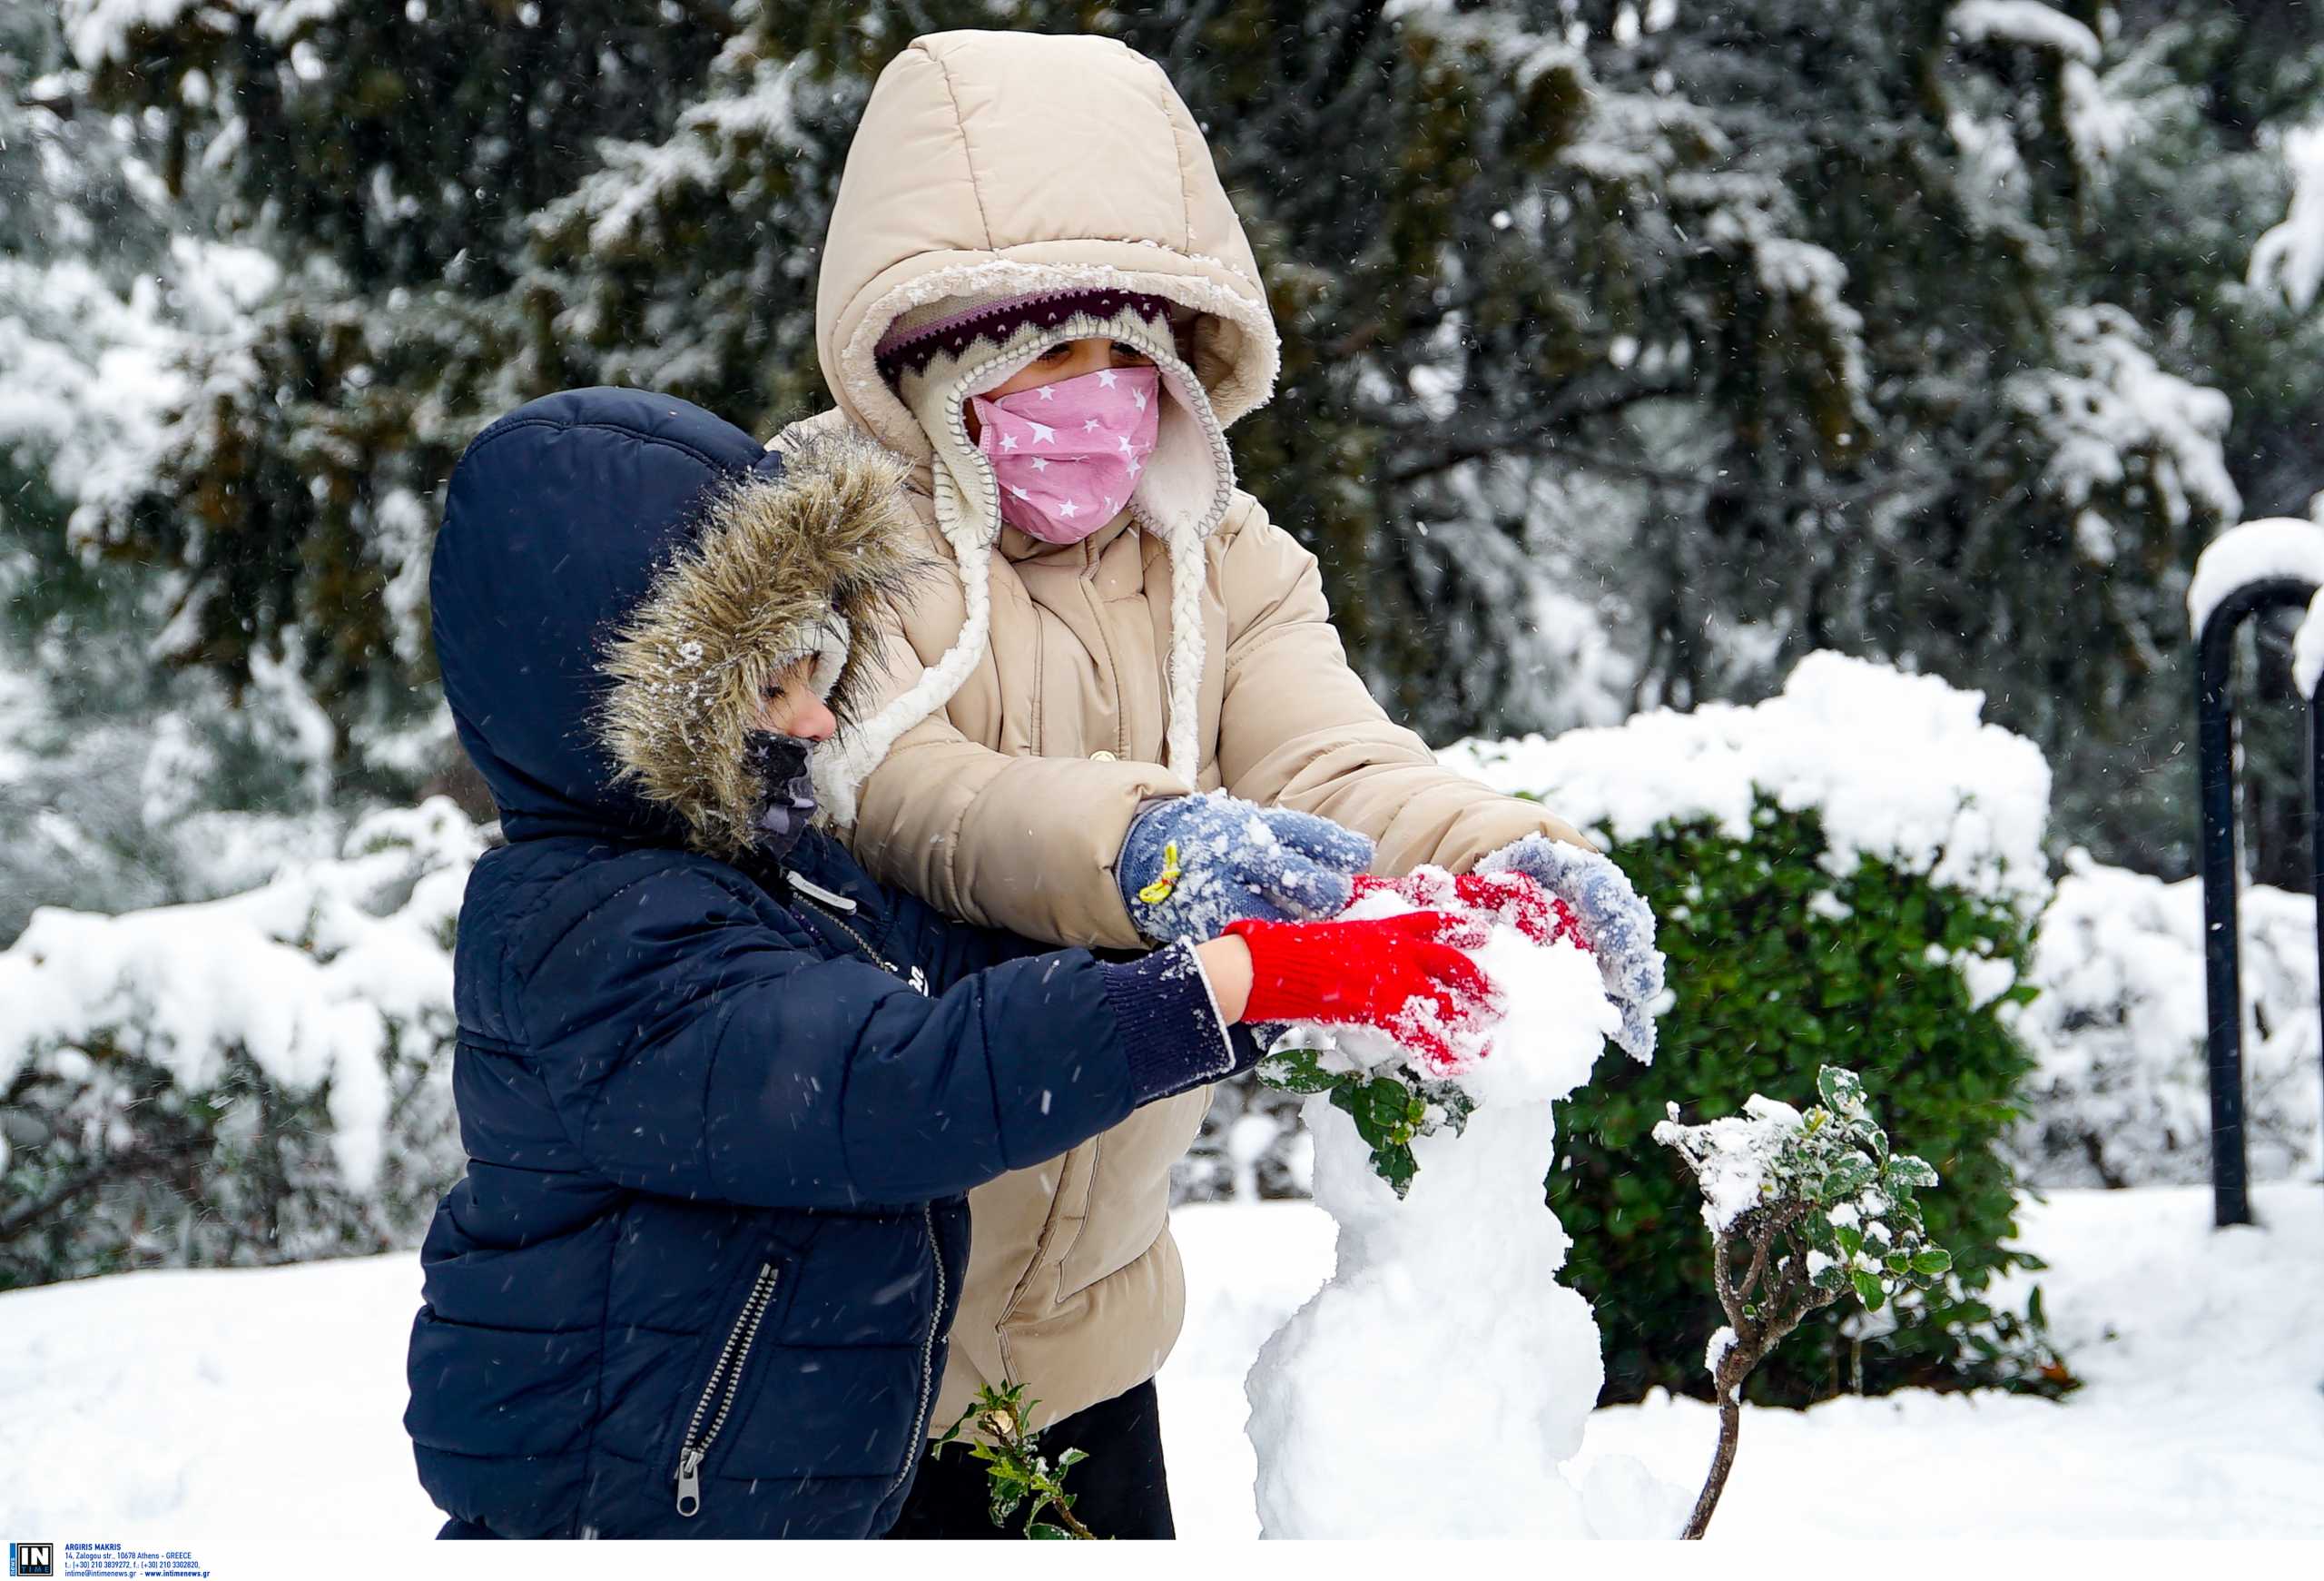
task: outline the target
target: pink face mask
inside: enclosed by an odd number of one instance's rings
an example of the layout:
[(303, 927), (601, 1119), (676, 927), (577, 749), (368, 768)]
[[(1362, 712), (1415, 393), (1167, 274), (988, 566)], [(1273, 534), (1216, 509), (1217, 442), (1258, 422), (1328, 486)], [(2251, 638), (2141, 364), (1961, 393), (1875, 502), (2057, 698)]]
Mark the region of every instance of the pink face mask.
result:
[(1077, 542), (1110, 522), (1127, 502), (1156, 446), (1158, 426), (1159, 371), (1150, 366), (1108, 370), (1019, 391), (995, 400), (971, 396), (971, 408), (980, 421), (980, 448), (995, 468), (1004, 519), (1033, 538), (1060, 546)]

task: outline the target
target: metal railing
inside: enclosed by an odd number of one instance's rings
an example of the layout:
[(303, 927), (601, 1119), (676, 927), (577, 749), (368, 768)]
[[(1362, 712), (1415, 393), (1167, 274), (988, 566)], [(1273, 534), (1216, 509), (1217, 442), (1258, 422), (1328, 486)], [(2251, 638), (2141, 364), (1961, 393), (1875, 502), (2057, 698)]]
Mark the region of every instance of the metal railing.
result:
[[(2211, 1162), (2216, 1226), (2250, 1224), (2243, 1104), (2242, 1021), (2234, 766), (2234, 708), (2231, 687), (2236, 633), (2246, 620), (2270, 608), (2308, 606), (2318, 591), (2317, 583), (2293, 577), (2275, 577), (2245, 583), (2211, 609), (2200, 633), (2197, 697), (2201, 867), (2203, 879)], [(2309, 700), (2309, 873), (2324, 924), (2324, 730), (2319, 730), (2319, 707), (2324, 707), (2324, 684)], [(2319, 982), (2324, 983), (2324, 925), (2319, 925)]]

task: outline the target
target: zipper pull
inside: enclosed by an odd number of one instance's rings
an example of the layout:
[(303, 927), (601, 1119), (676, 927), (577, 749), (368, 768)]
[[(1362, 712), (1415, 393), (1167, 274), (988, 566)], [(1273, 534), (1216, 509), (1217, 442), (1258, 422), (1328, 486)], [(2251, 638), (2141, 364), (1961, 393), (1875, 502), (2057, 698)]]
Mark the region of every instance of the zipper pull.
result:
[(699, 1472), (704, 1455), (698, 1448), (687, 1448), (682, 1456), (677, 1479), (676, 1510), (681, 1517), (691, 1517), (698, 1514), (701, 1503), (701, 1488)]

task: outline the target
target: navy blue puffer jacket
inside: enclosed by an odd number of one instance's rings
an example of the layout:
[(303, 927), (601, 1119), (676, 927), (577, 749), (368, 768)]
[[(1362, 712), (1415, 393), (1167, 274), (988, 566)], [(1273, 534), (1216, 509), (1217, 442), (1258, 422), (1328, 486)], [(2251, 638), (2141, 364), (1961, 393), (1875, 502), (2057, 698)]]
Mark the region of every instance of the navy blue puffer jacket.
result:
[(894, 477), (877, 450), (822, 451), (779, 466), (739, 430), (681, 401), (634, 392), (588, 390), (531, 403), (479, 435), (454, 474), (431, 581), (437, 647), (459, 736), (495, 795), (507, 842), (478, 863), (458, 921), (455, 1089), (468, 1170), (438, 1209), (423, 1249), (425, 1302), (411, 1334), (408, 1424), (424, 1487), (445, 1511), (505, 1537), (868, 1537), (891, 1524), (919, 1457), (968, 1246), (967, 1189), (1063, 1152), (1152, 1099), (1211, 1079), (1252, 1051), (1224, 1034), (1199, 974), (1181, 951), (1122, 966), (950, 923), (867, 878), (838, 845), (812, 833), (781, 866), (749, 849), (735, 762), (763, 676), (894, 583), (879, 515)]

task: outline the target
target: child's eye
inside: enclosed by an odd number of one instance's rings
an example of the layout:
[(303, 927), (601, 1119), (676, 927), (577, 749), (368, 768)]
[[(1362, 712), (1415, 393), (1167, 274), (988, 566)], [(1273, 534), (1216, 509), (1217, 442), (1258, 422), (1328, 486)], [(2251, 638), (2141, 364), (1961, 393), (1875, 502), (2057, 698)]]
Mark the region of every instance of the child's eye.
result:
[(1152, 359), (1137, 348), (1115, 341), (1110, 348), (1116, 357), (1140, 365), (1149, 364)]
[(1070, 343), (1059, 343), (1043, 351), (1038, 360), (1045, 364), (1061, 361), (1070, 355), (1072, 349)]

